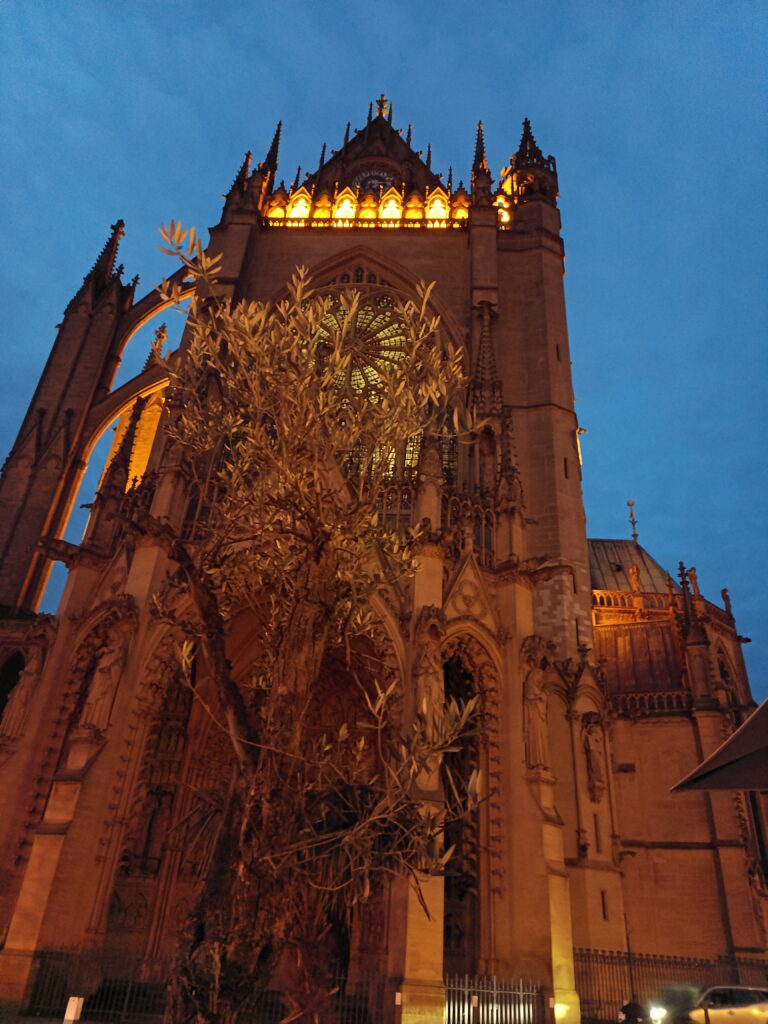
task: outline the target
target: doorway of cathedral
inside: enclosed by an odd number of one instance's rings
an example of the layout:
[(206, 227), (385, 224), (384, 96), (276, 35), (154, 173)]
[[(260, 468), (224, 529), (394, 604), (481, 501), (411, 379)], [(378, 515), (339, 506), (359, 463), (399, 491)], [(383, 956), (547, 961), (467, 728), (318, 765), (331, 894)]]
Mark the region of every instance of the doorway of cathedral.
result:
[[(445, 848), (455, 847), (446, 867), (444, 897), (443, 945), (444, 976), (474, 974), (477, 969), (479, 941), (479, 873), (477, 808), (463, 819), (449, 823), (445, 833)], [(479, 749), (477, 736), (470, 735), (463, 740), (460, 749), (445, 756), (442, 771), (444, 788), (454, 785), (461, 790), (465, 788), (473, 771), (479, 767)], [(475, 695), (474, 681), (459, 657), (453, 656), (444, 666), (444, 691), (446, 704), (452, 699), (462, 703)]]

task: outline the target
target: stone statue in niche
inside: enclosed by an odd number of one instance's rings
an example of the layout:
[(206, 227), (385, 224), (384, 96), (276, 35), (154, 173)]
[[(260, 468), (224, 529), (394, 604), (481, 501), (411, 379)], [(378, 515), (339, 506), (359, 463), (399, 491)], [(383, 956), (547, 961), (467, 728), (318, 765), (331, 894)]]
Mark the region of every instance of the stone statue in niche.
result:
[(123, 670), (129, 646), (129, 631), (124, 625), (115, 630), (109, 637), (98, 654), (89, 688), (80, 718), (79, 724), (91, 726), (103, 732), (109, 724), (115, 695)]
[(437, 614), (437, 608), (424, 608), (416, 627), (415, 635), (416, 651), (414, 662), (414, 677), (419, 702), (425, 698), (429, 706), (436, 706), (442, 701), (443, 679), (443, 658), (441, 648), (444, 625), (441, 613)]
[(32, 693), (40, 675), (43, 660), (41, 648), (34, 647), (27, 653), (24, 667), (15, 686), (11, 692), (0, 721), (0, 736), (9, 739), (16, 739), (22, 734)]
[(583, 743), (587, 772), (588, 787), (591, 800), (596, 803), (601, 799), (606, 787), (605, 764), (605, 752), (603, 730), (598, 714), (589, 713), (583, 717)]
[(532, 769), (538, 768), (549, 769), (547, 707), (547, 696), (544, 688), (547, 644), (541, 637), (533, 636), (524, 640), (522, 652), (523, 662), (527, 669), (523, 688), (526, 765)]

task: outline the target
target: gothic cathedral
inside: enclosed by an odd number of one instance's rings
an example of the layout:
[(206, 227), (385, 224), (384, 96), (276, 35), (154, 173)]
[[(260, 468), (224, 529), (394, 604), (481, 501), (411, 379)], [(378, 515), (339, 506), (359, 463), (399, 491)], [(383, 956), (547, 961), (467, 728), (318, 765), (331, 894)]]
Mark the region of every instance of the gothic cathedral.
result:
[[(556, 161), (542, 152), (526, 119), (519, 144), (494, 187), (480, 124), (468, 185), (440, 175), (392, 122), (392, 108), (382, 96), (359, 131), (348, 129), (341, 147), (289, 188), (276, 178), (280, 127), (263, 161), (253, 167), (248, 153), (210, 233), (210, 251), (223, 253), (222, 287), (235, 298), (278, 300), (296, 265), (307, 265), (318, 289), (348, 284), (362, 291), (370, 346), (382, 344), (388, 294), (409, 297), (421, 280), (437, 282), (429, 300), (443, 332), (466, 352), (467, 402), (484, 419), (480, 435), (435, 457), (414, 447), (393, 467), (390, 516), (403, 525), (429, 518), (429, 540), (408, 591), (379, 606), (383, 658), (405, 692), (420, 693), (423, 662), (440, 666), (445, 695), (477, 695), (486, 726), (465, 757), (483, 770), (488, 794), (459, 838), (457, 868), (428, 882), (429, 919), (406, 885), (378, 895), (350, 939), (349, 967), (389, 982), (402, 1004), (435, 1008), (402, 1020), (441, 1020), (446, 975), (534, 979), (561, 1021), (579, 1020), (578, 962), (592, 951), (699, 957), (758, 957), (765, 952), (765, 820), (750, 794), (672, 794), (669, 789), (724, 740), (754, 705), (726, 590), (722, 607), (700, 593), (694, 568), (666, 571), (635, 539), (588, 539), (581, 493), (580, 453), (566, 321)], [(142, 372), (116, 389), (112, 385), (127, 341), (166, 306), (155, 291), (138, 298), (116, 261), (124, 224), (119, 221), (66, 311), (0, 482), (0, 1002), (24, 1006), (41, 951), (95, 950), (146, 962), (170, 957), (210, 853), (184, 838), (201, 784), (225, 785), (231, 767), (225, 743), (196, 702), (176, 683), (163, 627), (151, 614), (151, 599), (165, 573), (167, 555), (149, 539), (137, 545), (119, 525), (139, 507), (187, 531), (200, 513), (164, 435), (165, 371), (151, 356)], [(97, 439), (115, 423), (115, 438), (80, 545), (62, 539), (86, 464)], [(53, 560), (67, 564), (68, 580), (55, 616), (37, 612)], [(235, 671), (248, 667), (242, 643), (232, 655)]]

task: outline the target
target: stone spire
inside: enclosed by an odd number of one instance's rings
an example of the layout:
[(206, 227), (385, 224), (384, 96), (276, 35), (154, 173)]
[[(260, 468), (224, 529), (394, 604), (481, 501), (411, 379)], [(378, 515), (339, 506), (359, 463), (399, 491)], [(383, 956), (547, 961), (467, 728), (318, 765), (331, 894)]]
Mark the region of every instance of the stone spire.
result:
[(243, 161), (233, 182), (229, 190), (229, 195), (236, 191), (243, 192), (246, 190), (249, 178), (252, 158), (252, 153), (249, 149), (245, 154)]
[(484, 137), (484, 128), (482, 120), (479, 120), (477, 128), (475, 148), (472, 170), (474, 175), (481, 171), (490, 174), (489, 167), (486, 156)]
[(118, 447), (105, 472), (94, 501), (86, 538), (89, 544), (100, 550), (109, 550), (120, 526), (115, 516), (120, 510), (128, 486), (131, 461), (137, 430), (147, 399), (139, 397), (134, 404), (125, 431)]
[(113, 487), (119, 488), (121, 493), (125, 491), (129, 481), (128, 477), (137, 430), (147, 399), (139, 396), (133, 405), (126, 429), (119, 446), (105, 473), (104, 480), (99, 489), (99, 493)]
[(278, 156), (282, 127), (282, 121), (278, 121), (272, 142), (262, 165), (263, 169), (270, 172), (274, 176), (276, 173), (278, 162)]
[(103, 290), (113, 277), (119, 277), (122, 266), (115, 266), (120, 241), (124, 236), (125, 222), (119, 218), (111, 227), (111, 233), (95, 262), (85, 279), (91, 278), (99, 291)]
[(545, 162), (543, 154), (536, 142), (532, 130), (530, 119), (526, 117), (523, 122), (523, 126), (521, 138), (517, 153), (515, 159), (517, 167), (540, 166), (544, 166)]
[(471, 178), (471, 188), (474, 205), (488, 206), (491, 204), (491, 189), (492, 181), (489, 166), (486, 157), (483, 122), (478, 122)]
[(491, 310), (490, 303), (484, 301), (480, 306), (480, 331), (475, 372), (472, 382), (471, 391), (476, 408), (483, 415), (500, 415), (502, 402), (501, 384), (497, 371), (491, 324)]
[(71, 311), (84, 296), (90, 296), (90, 300), (94, 305), (98, 302), (112, 283), (117, 282), (121, 290), (122, 306), (127, 309), (132, 302), (137, 280), (125, 286), (120, 280), (123, 269), (122, 264), (116, 264), (116, 260), (120, 241), (124, 235), (124, 220), (118, 219), (111, 227), (110, 235), (89, 271), (83, 279), (83, 283), (66, 307), (65, 314)]

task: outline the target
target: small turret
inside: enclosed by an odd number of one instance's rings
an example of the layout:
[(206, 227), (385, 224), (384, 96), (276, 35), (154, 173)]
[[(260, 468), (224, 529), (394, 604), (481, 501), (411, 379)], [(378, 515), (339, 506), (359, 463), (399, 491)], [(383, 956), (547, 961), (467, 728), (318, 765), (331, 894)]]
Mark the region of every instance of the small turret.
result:
[(512, 177), (512, 190), (518, 202), (528, 202), (534, 200), (541, 200), (555, 206), (558, 194), (558, 184), (555, 158), (551, 154), (545, 158), (533, 135), (530, 120), (526, 117), (523, 122), (522, 136), (517, 151), (510, 159), (510, 166), (508, 172)]

